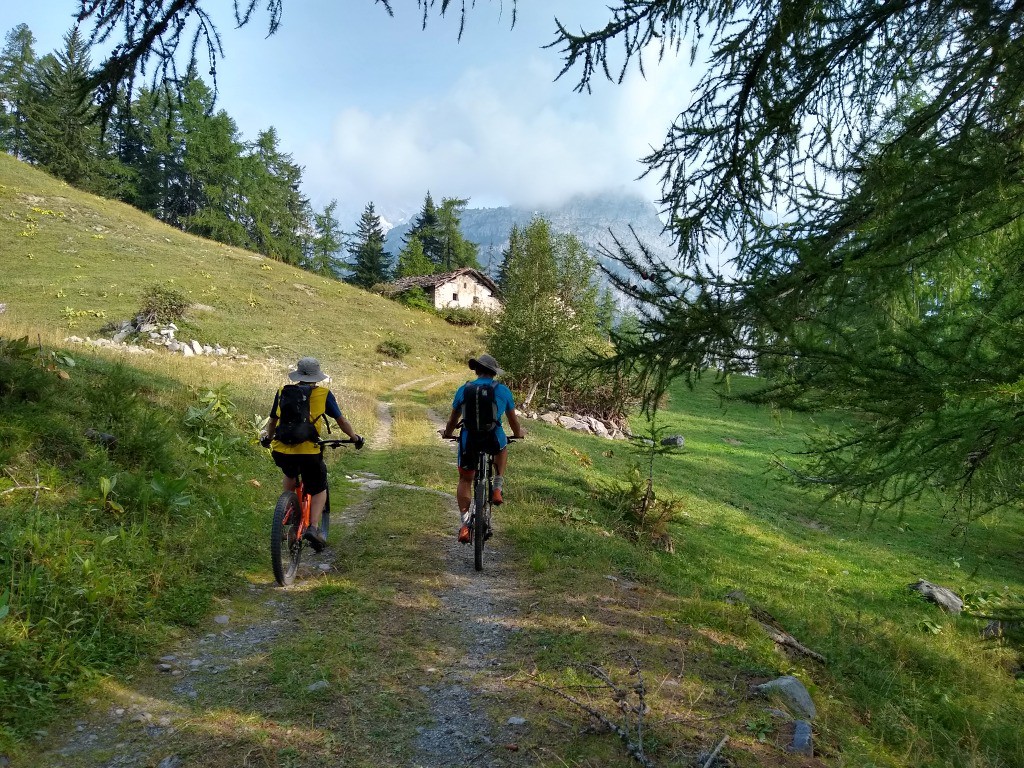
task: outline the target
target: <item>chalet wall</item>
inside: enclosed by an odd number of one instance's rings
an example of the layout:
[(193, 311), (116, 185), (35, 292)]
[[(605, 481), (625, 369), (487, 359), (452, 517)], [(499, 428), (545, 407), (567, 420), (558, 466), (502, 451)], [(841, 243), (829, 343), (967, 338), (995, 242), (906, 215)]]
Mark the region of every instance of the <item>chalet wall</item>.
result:
[(463, 274), (456, 277), (452, 280), (438, 285), (433, 292), (434, 307), (439, 309), (448, 308), (467, 308), (480, 309), (487, 312), (501, 311), (501, 304), (488, 287), (479, 282), (470, 275)]

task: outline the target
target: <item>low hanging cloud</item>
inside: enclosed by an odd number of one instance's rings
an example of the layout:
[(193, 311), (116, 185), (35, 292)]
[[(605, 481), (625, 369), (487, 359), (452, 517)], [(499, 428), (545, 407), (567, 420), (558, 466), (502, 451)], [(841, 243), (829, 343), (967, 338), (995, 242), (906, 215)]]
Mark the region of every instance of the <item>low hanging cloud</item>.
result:
[(327, 139), (313, 144), (298, 158), (306, 167), (306, 188), (315, 201), (337, 198), (343, 209), (359, 209), (371, 199), (381, 212), (415, 212), (428, 188), (438, 201), (443, 196), (470, 197), (472, 206), (553, 204), (580, 193), (630, 189), (653, 201), (658, 195), (656, 179), (635, 180), (645, 170), (638, 160), (661, 143), (670, 124), (688, 99), (693, 80), (685, 66), (672, 59), (648, 68), (646, 79), (634, 70), (622, 85), (597, 81), (591, 94), (574, 93), (570, 78), (553, 82), (552, 62), (536, 56), (516, 71), (499, 68), (478, 68), (464, 73), (448, 90), (436, 98), (398, 104), (377, 113), (358, 107), (346, 108), (336, 116)]

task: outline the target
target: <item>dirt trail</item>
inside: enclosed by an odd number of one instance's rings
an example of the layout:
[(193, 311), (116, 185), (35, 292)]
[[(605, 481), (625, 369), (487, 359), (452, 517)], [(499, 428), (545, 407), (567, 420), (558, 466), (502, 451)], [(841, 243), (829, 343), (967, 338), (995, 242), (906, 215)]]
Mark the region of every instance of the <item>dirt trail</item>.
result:
[(423, 689), (430, 703), (434, 724), (421, 730), (415, 743), (417, 768), (439, 768), (456, 765), (507, 766), (521, 764), (506, 747), (515, 743), (527, 725), (523, 719), (510, 711), (493, 723), (487, 711), (488, 706), (497, 703), (505, 684), (497, 669), (513, 632), (518, 631), (512, 624), (522, 605), (522, 595), (513, 569), (500, 545), (487, 547), (484, 572), (473, 572), (471, 548), (457, 542), (454, 533), (458, 512), (451, 500), (452, 534), (447, 540), (445, 558), (447, 589), (439, 596), (443, 607), (440, 619), (457, 629), (463, 643), (464, 654), (454, 669), (445, 670), (439, 682)]
[[(127, 680), (123, 687), (113, 684), (109, 703), (90, 702), (94, 711), (78, 722), (62, 724), (55, 734), (41, 737), (52, 746), (25, 765), (121, 768), (176, 768), (207, 763), (188, 752), (189, 729), (202, 727), (203, 710), (217, 706), (226, 692), (240, 700), (256, 701), (260, 692), (247, 689), (245, 680), (255, 659), (266, 658), (278, 638), (293, 631), (304, 620), (289, 593), (269, 581), (248, 586), (248, 592), (221, 601), (210, 620), (210, 631), (166, 648), (140, 687)], [(368, 472), (350, 477), (365, 490), (363, 498), (333, 516), (332, 524), (353, 527), (372, 510), (373, 495), (379, 488), (394, 487), (442, 496), (450, 513), (450, 526), (445, 524), (443, 585), (437, 595), (442, 606), (435, 619), (459, 638), (456, 663), (447, 668), (433, 670), (435, 683), (419, 688), (429, 702), (431, 723), (418, 729), (409, 766), (431, 768), (469, 765), (498, 767), (523, 765), (526, 757), (511, 748), (530, 726), (515, 712), (505, 712), (493, 720), (487, 710), (494, 705), (499, 711), (504, 684), (499, 668), (523, 601), (514, 569), (501, 543), (500, 526), (485, 555), (485, 571), (474, 572), (472, 549), (456, 542), (457, 506), (452, 494), (388, 481)], [(329, 578), (335, 569), (332, 548), (320, 556), (310, 555), (300, 570), (298, 584)], [(392, 417), (388, 403), (378, 403), (378, 426), (369, 443), (374, 451), (391, 446)], [(430, 411), (426, 414), (439, 429), (444, 419)]]

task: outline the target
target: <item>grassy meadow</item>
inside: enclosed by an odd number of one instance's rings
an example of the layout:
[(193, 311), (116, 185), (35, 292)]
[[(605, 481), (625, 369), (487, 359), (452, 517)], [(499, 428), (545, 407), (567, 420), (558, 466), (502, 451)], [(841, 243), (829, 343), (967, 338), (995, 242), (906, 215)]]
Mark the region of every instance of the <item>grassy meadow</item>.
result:
[[(267, 580), (266, 530), (279, 474), (254, 441), (256, 426), (289, 364), (304, 353), (319, 356), (353, 425), (365, 435), (377, 430), (377, 401), (388, 402), (394, 422), (389, 450), (339, 451), (338, 466), (428, 488), (454, 490), (451, 449), (435, 439), (426, 409), (443, 415), (480, 337), (348, 286), (174, 231), (121, 204), (83, 194), (0, 154), (0, 304), (0, 560), (0, 754), (30, 766), (64, 711), (80, 712), (131, 684), (160, 691), (143, 669), (167, 647), (201, 631), (223, 600), (260, 615), (247, 589)], [(1002, 768), (1024, 765), (1024, 693), (1020, 650), (1003, 640), (981, 641), (979, 619), (948, 616), (906, 588), (921, 577), (967, 594), (1024, 593), (1024, 536), (1019, 509), (960, 527), (941, 499), (923, 500), (901, 514), (872, 515), (839, 501), (823, 502), (785, 483), (774, 462), (791, 459), (806, 432), (835, 415), (805, 416), (729, 402), (709, 383), (673, 387), (657, 425), (686, 438), (685, 448), (654, 460), (658, 497), (674, 499), (673, 554), (637, 543), (603, 498), (644, 456), (631, 446), (527, 421), (529, 440), (512, 446), (505, 505), (497, 511), (495, 546), (508, 548), (528, 592), (499, 672), (507, 684), (493, 704), (495, 721), (514, 710), (536, 725), (517, 747), (541, 765), (602, 766), (633, 765), (613, 735), (583, 730), (588, 718), (552, 690), (569, 691), (613, 712), (615, 703), (601, 698), (582, 666), (597, 662), (616, 680), (629, 682), (634, 659), (648, 686), (647, 750), (658, 765), (692, 765), (726, 734), (725, 759), (733, 766), (952, 766)], [(429, 708), (419, 688), (430, 682), (430, 669), (458, 662), (458, 639), (436, 621), (438, 537), (455, 533), (437, 496), (386, 488), (351, 534), (337, 541), (339, 572), (288, 593), (310, 617), (267, 655), (225, 677), (212, 707), (191, 711), (179, 755), (203, 765), (400, 765)], [(249, 359), (132, 355), (64, 342), (67, 335), (95, 336), (106, 322), (130, 318), (150, 285), (174, 286), (194, 302), (177, 336), (239, 348)], [(816, 701), (815, 758), (785, 752), (791, 724), (772, 716), (752, 686), (782, 674), (800, 677)], [(827, 663), (780, 651), (754, 620), (751, 605), (767, 612)], [(399, 366), (374, 349), (390, 336), (407, 341), (413, 350)], [(361, 493), (333, 473), (331, 506), (338, 510)], [(323, 678), (340, 694), (308, 693), (308, 683)], [(118, 436), (112, 448), (85, 436), (90, 429)], [(329, 733), (312, 727), (319, 717), (338, 724)], [(747, 606), (724, 599), (742, 589)], [(11, 342), (27, 335), (30, 349)]]

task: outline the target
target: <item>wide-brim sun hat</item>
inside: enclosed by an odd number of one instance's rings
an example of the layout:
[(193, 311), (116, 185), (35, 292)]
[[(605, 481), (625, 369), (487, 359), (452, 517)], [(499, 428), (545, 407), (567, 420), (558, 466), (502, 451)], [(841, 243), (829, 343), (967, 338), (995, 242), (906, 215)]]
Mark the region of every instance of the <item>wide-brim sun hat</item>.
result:
[(493, 372), (494, 376), (499, 376), (505, 372), (500, 368), (494, 357), (488, 354), (483, 354), (472, 358), (468, 361), (471, 368), (475, 366), (483, 368)]
[(327, 374), (322, 371), (319, 361), (315, 358), (311, 357), (304, 357), (299, 359), (296, 366), (296, 370), (289, 373), (288, 377), (291, 381), (307, 383), (316, 383), (328, 378)]

